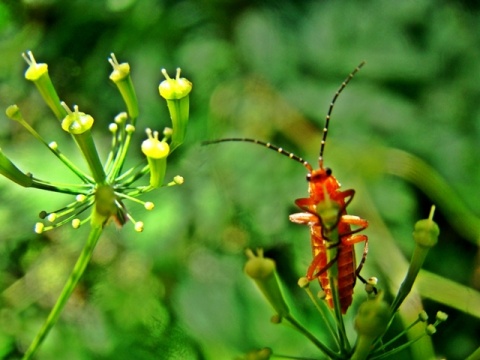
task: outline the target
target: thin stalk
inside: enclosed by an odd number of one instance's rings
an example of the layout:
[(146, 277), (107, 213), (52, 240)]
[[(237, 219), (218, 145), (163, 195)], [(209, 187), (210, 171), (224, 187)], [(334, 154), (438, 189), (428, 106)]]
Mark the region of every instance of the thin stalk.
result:
[(33, 178), (32, 181), (31, 187), (44, 190), (61, 193), (76, 195), (81, 194), (88, 195), (92, 190), (92, 185), (78, 185), (64, 184), (50, 183), (39, 179)]
[(389, 357), (394, 354), (399, 352), (411, 346), (411, 345), (419, 340), (425, 336), (427, 334), (423, 334), (416, 337), (416, 338), (409, 341), (396, 348), (395, 348), (377, 356), (373, 356), (368, 359), (370, 360), (378, 360)]
[(129, 148), (132, 136), (133, 133), (127, 131), (127, 135), (124, 142), (123, 142), (121, 147), (119, 148), (119, 152), (116, 154), (118, 155), (114, 160), (112, 174), (110, 181), (111, 180), (118, 176), (122, 169), (126, 158), (127, 152)]
[(320, 341), (310, 332), (294, 318), (291, 314), (287, 314), (284, 318), (286, 320), (298, 331), (304, 335), (307, 338), (318, 348), (324, 353), (333, 359), (342, 359), (342, 357), (340, 356)]
[(90, 183), (92, 184), (94, 183), (93, 179), (89, 176), (83, 173), (84, 172), (77, 167), (77, 166), (58, 150), (53, 148), (49, 145), (47, 143), (47, 146), (58, 159), (65, 165), (81, 180), (86, 183)]
[(321, 306), (313, 294), (310, 288), (309, 287), (305, 287), (304, 289), (322, 318), (323, 322), (327, 327), (330, 334), (334, 340), (338, 348), (340, 348), (340, 341), (336, 331), (327, 315), (327, 314), (331, 314), (330, 313), (326, 311), (325, 307), (321, 307)]
[[(342, 353), (347, 353), (351, 351), (351, 348), (347, 337), (341, 309), (340, 296), (338, 290), (338, 278), (333, 276), (329, 276), (329, 281), (331, 289), (332, 296), (334, 307), (334, 312), (338, 330), (338, 334), (340, 339), (341, 349)], [(337, 264), (334, 264), (333, 267), (337, 267)]]
[[(116, 182), (119, 182), (121, 179), (122, 185), (127, 186), (131, 185), (133, 183), (150, 172), (150, 168), (148, 164), (144, 165), (142, 169), (133, 174), (129, 174), (130, 176), (129, 178), (125, 178), (127, 177), (125, 176), (128, 172), (122, 175), (118, 178), (117, 177)], [(141, 163), (140, 166), (142, 165)]]
[(72, 135), (76, 142), (89, 166), (90, 170), (95, 181), (98, 184), (104, 185), (106, 182), (106, 175), (100, 160), (98, 154), (97, 150), (90, 132), (90, 129), (80, 134), (72, 134)]
[(25, 353), (22, 360), (28, 360), (32, 358), (34, 354), (58, 319), (63, 309), (85, 271), (87, 266), (90, 261), (94, 250), (102, 232), (102, 227), (92, 227), (87, 241), (61, 293), (45, 322)]
[[(137, 164), (126, 171), (122, 174), (115, 178), (114, 182), (117, 183), (125, 184), (129, 185), (130, 184), (147, 173), (148, 173), (149, 166), (145, 165), (145, 161), (142, 161)], [(133, 182), (130, 178), (131, 178), (134, 177), (134, 178)], [(145, 173), (140, 173), (143, 171)], [(130, 179), (126, 180), (124, 180), (128, 178)]]
[[(404, 329), (393, 338), (391, 339), (387, 342), (382, 344), (377, 350), (380, 351), (384, 350), (385, 348), (389, 346), (395, 342), (403, 336), (405, 336), (410, 329), (421, 321), (418, 318), (417, 320)], [(389, 327), (391, 324), (391, 322), (389, 322)]]
[(69, 160), (57, 149), (57, 145), (53, 142), (49, 144), (43, 138), (32, 126), (25, 121), (17, 106), (13, 104), (7, 111), (7, 115), (10, 115), (11, 119), (12, 119), (18, 122), (33, 136), (39, 141), (45, 145), (49, 150), (76, 175), (85, 183), (93, 183), (92, 179), (82, 172), (74, 163)]

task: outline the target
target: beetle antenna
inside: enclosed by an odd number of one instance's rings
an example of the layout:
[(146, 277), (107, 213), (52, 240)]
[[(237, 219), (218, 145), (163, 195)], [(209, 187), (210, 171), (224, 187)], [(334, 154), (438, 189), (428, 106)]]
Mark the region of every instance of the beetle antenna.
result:
[(325, 125), (323, 130), (323, 134), (321, 144), (319, 155), (319, 167), (323, 169), (323, 155), (325, 147), (331, 115), (336, 101), (340, 94), (344, 89), (349, 82), (362, 67), (365, 63), (365, 61), (362, 61), (347, 77), (342, 83), (338, 90), (336, 92), (330, 104), (325, 120)]

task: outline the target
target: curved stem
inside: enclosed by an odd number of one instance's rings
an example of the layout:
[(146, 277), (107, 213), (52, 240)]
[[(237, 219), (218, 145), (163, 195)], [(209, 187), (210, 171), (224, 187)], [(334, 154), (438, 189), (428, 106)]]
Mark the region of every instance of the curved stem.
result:
[(64, 307), (74, 290), (80, 279), (84, 273), (92, 255), (102, 231), (102, 227), (92, 227), (87, 241), (62, 291), (48, 317), (25, 353), (22, 360), (30, 360), (34, 354), (58, 319)]

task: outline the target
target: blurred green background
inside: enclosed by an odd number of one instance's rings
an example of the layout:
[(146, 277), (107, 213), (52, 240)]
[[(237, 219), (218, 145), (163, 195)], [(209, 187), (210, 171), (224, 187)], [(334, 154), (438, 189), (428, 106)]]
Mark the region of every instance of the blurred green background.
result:
[[(451, 315), (431, 340), (438, 358), (463, 359), (479, 346), (480, 276), (478, 252), (480, 165), (480, 7), (477, 1), (366, 1), (114, 0), (104, 1), (14, 0), (0, 2), (0, 108), (17, 103), (28, 121), (49, 141), (56, 140), (68, 156), (83, 165), (75, 148), (23, 74), (27, 66), (19, 54), (32, 49), (38, 62), (48, 62), (50, 75), (62, 99), (96, 117), (96, 144), (106, 152), (110, 143), (107, 126), (125, 106), (108, 76), (112, 69), (106, 59), (113, 51), (120, 62), (129, 61), (140, 104), (137, 143), (130, 155), (132, 165), (141, 157), (140, 146), (146, 126), (160, 130), (169, 124), (167, 109), (157, 90), (163, 66), (172, 74), (177, 66), (194, 85), (187, 142), (171, 157), (167, 176), (184, 175), (186, 184), (150, 193), (144, 200), (155, 201), (156, 209), (148, 213), (138, 205), (126, 204), (136, 218), (145, 222), (145, 231), (138, 235), (129, 223), (120, 231), (112, 226), (106, 230), (83, 280), (38, 355), (38, 359), (232, 359), (256, 347), (271, 346), (277, 353), (321, 359), (316, 349), (290, 328), (269, 323), (272, 311), (243, 273), (244, 249), (262, 247), (276, 262), (294, 312), (314, 332), (321, 335), (322, 325), (305, 295), (295, 285), (311, 260), (308, 229), (288, 222), (288, 214), (295, 212), (294, 199), (307, 195), (304, 167), (259, 146), (236, 143), (200, 147), (203, 140), (234, 136), (255, 138), (272, 142), (316, 164), (325, 114), (333, 95), (345, 77), (364, 59), (368, 62), (339, 97), (331, 122), (324, 160), (345, 188), (354, 188), (358, 192), (348, 211), (369, 220), (370, 253), (362, 275), (378, 277), (388, 299), (405, 274), (405, 263), (413, 248), (411, 233), (416, 220), (427, 217), (432, 202), (438, 206), (435, 217), (441, 228), (440, 243), (431, 252), (417, 288), (431, 317), (440, 309)], [(66, 227), (38, 236), (32, 230), (39, 211), (61, 208), (70, 198), (23, 188), (0, 179), (0, 358), (13, 359), (28, 345), (49, 312), (85, 240), (88, 229), (73, 230)], [(47, 180), (72, 179), (55, 158), (17, 124), (1, 116), (0, 147), (22, 169)], [(360, 285), (347, 316), (352, 337), (351, 320), (364, 296)], [(393, 358), (405, 359), (420, 355), (406, 351)]]

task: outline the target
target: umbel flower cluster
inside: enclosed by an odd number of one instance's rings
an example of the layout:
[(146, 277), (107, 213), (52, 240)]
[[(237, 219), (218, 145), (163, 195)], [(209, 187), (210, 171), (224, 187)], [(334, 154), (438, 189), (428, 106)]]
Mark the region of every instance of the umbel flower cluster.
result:
[[(144, 141), (141, 148), (147, 159), (147, 163), (124, 171), (124, 165), (132, 137), (136, 129), (136, 123), (139, 113), (137, 99), (130, 75), (130, 67), (128, 63), (119, 63), (114, 54), (108, 59), (113, 68), (110, 78), (116, 85), (127, 107), (127, 111), (119, 113), (109, 127), (112, 137), (111, 149), (106, 161), (102, 164), (93, 139), (91, 130), (95, 120), (92, 116), (81, 111), (77, 105), (73, 105), (73, 110), (64, 102), (60, 100), (50, 79), (47, 64), (37, 63), (32, 53), (22, 54), (29, 66), (24, 77), (33, 82), (46, 103), (60, 122), (61, 128), (72, 136), (88, 165), (90, 174), (85, 173), (61, 152), (56, 142), (48, 142), (29, 125), (16, 105), (10, 106), (6, 112), (8, 117), (18, 122), (43, 144), (79, 178), (80, 184), (66, 185), (60, 182), (51, 182), (36, 178), (32, 174), (21, 171), (0, 151), (0, 173), (21, 186), (75, 195), (74, 201), (63, 208), (50, 212), (42, 211), (39, 216), (46, 221), (35, 224), (35, 232), (41, 233), (67, 223), (77, 228), (90, 220), (93, 227), (103, 226), (112, 218), (121, 226), (128, 220), (132, 221), (137, 231), (143, 231), (143, 223), (134, 219), (123, 204), (123, 200), (131, 200), (142, 203), (148, 211), (154, 208), (153, 204), (135, 198), (160, 186), (180, 184), (184, 181), (181, 176), (176, 176), (171, 182), (163, 184), (168, 156), (184, 142), (189, 115), (189, 94), (193, 86), (187, 79), (181, 78), (179, 68), (174, 79), (170, 78), (164, 68), (162, 72), (166, 78), (159, 86), (160, 95), (166, 99), (172, 122), (172, 128), (166, 127), (160, 140), (158, 131), (146, 130), (148, 138)], [(134, 183), (146, 175), (150, 176), (150, 184), (142, 186), (133, 186)], [(78, 216), (92, 207), (91, 215), (82, 218)]]
[[(75, 199), (62, 208), (54, 211), (40, 213), (41, 222), (36, 223), (34, 228), (36, 233), (41, 233), (68, 223), (75, 229), (89, 222), (90, 230), (88, 238), (66, 283), (47, 319), (24, 354), (23, 360), (31, 358), (56, 322), (62, 310), (86, 269), (104, 227), (113, 219), (120, 227), (130, 221), (140, 233), (144, 228), (143, 222), (135, 220), (124, 204), (125, 199), (143, 204), (148, 211), (154, 208), (153, 202), (144, 202), (136, 198), (141, 195), (162, 186), (171, 186), (184, 183), (182, 176), (175, 176), (170, 182), (164, 183), (168, 156), (184, 142), (189, 116), (189, 94), (192, 89), (192, 83), (181, 76), (178, 68), (174, 78), (170, 78), (165, 69), (161, 70), (166, 79), (159, 86), (159, 93), (166, 100), (172, 123), (171, 127), (165, 127), (161, 134), (156, 130), (146, 129), (147, 139), (141, 144), (141, 149), (146, 159), (136, 166), (125, 171), (124, 165), (136, 127), (139, 112), (137, 99), (130, 75), (130, 67), (128, 63), (119, 63), (113, 53), (108, 60), (113, 68), (110, 78), (116, 85), (126, 106), (126, 112), (119, 113), (109, 127), (112, 137), (110, 150), (104, 162), (101, 161), (91, 132), (94, 122), (94, 117), (81, 111), (77, 105), (70, 107), (60, 99), (49, 76), (47, 64), (37, 63), (31, 51), (22, 55), (29, 66), (24, 77), (35, 84), (43, 99), (60, 123), (60, 127), (71, 136), (86, 162), (89, 172), (85, 172), (61, 152), (56, 141), (47, 142), (24, 118), (17, 105), (11, 105), (6, 111), (7, 116), (20, 124), (38, 140), (80, 180), (78, 184), (66, 184), (60, 180), (55, 182), (43, 180), (21, 170), (0, 150), (0, 174), (21, 186), (70, 195)], [(143, 185), (134, 185), (142, 179)], [(148, 175), (150, 181), (143, 180)]]

